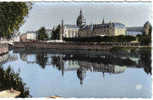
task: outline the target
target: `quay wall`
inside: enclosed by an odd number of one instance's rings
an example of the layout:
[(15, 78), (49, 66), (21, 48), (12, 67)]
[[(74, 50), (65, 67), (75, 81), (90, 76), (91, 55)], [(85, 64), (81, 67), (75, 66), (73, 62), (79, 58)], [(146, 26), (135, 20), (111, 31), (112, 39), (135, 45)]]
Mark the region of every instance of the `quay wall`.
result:
[(48, 49), (63, 50), (97, 50), (95, 51), (102, 50), (109, 50), (114, 47), (123, 47), (130, 48), (130, 47), (134, 48), (132, 47), (136, 48), (147, 47), (151, 47), (149, 46), (143, 46), (138, 43), (122, 42), (123, 43), (119, 42), (106, 42), (102, 43), (101, 41), (101, 43), (91, 42), (92, 43), (88, 42), (82, 42), (78, 43), (74, 42), (52, 42), (38, 41), (40, 42), (36, 41), (38, 42), (14, 42), (14, 48), (24, 48), (26, 49), (30, 48), (39, 49)]
[(8, 44), (0, 44), (0, 55), (2, 55), (6, 53), (8, 53), (9, 49)]
[(55, 43), (39, 42), (14, 42), (14, 48), (26, 48), (24, 49), (32, 48), (47, 49), (51, 49), (66, 50), (107, 50), (113, 47), (109, 46), (105, 46), (100, 44), (88, 43)]

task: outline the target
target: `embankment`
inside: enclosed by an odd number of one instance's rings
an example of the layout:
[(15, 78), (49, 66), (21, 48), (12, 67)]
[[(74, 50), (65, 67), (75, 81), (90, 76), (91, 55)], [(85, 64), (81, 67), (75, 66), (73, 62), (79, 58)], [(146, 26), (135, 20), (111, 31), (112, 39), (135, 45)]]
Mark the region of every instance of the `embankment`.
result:
[(2, 55), (8, 53), (9, 50), (8, 45), (9, 44), (0, 44), (0, 55)]
[(112, 48), (112, 46), (104, 45), (93, 43), (55, 43), (39, 42), (14, 42), (14, 48), (22, 48), (29, 49), (27, 48), (46, 49), (50, 49), (65, 50), (110, 50), (108, 49)]
[(75, 42), (57, 42), (59, 43), (55, 42), (42, 42), (44, 41), (38, 42), (39, 41), (35, 42), (14, 42), (14, 48), (18, 48), (31, 49), (31, 48), (34, 49), (48, 49), (63, 50), (83, 50), (94, 51), (92, 50), (97, 51), (106, 50), (110, 50), (117, 47), (118, 48), (151, 48), (151, 46), (143, 46), (138, 43), (122, 42), (102, 42), (104, 43), (100, 42), (102, 43), (90, 42), (79, 42), (81, 43)]

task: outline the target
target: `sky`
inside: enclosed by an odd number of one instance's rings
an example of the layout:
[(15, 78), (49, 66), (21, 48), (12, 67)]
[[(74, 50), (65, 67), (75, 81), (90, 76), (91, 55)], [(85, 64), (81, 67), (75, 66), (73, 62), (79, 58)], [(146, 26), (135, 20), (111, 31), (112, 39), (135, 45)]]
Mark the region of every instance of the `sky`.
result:
[(24, 33), (28, 31), (35, 31), (44, 26), (45, 28), (50, 29), (51, 29), (59, 24), (60, 24), (62, 19), (64, 20), (64, 24), (76, 24), (76, 20), (79, 14), (81, 8), (82, 12), (83, 10), (83, 15), (86, 20), (86, 24), (97, 24), (102, 23), (103, 17), (106, 23), (111, 21), (112, 22), (119, 22), (125, 24), (126, 27), (139, 26), (143, 26), (143, 25), (146, 21), (150, 21), (151, 23), (152, 15), (152, 3), (150, 2), (33, 2), (33, 5), (28, 16), (27, 18), (26, 16), (25, 22), (22, 26), (19, 31), (22, 33)]

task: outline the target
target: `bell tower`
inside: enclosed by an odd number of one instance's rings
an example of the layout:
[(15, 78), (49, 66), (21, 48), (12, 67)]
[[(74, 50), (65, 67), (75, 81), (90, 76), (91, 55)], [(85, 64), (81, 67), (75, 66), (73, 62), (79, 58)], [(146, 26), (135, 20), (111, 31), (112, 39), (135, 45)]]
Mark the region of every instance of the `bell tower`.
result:
[(64, 28), (64, 23), (63, 18), (61, 22), (60, 33), (60, 40), (63, 40)]
[(104, 19), (103, 17), (102, 25), (103, 24), (105, 24)]
[(83, 15), (82, 10), (80, 10), (80, 14), (77, 19), (76, 23), (78, 27), (80, 27), (86, 24), (86, 22)]

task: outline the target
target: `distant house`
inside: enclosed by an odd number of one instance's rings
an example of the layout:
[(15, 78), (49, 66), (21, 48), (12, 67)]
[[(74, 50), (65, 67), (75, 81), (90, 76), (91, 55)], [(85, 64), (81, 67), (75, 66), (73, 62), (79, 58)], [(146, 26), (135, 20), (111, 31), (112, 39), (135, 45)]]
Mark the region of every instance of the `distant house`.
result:
[(20, 41), (20, 37), (18, 36), (14, 37), (11, 39), (16, 42), (19, 42)]
[(135, 35), (142, 34), (144, 30), (143, 27), (139, 26), (140, 27), (127, 27), (127, 31), (126, 35), (137, 36)]
[(27, 41), (36, 40), (36, 32), (30, 31), (28, 32), (27, 32), (21, 35), (20, 37), (20, 41), (26, 42)]
[(135, 36), (139, 34), (142, 34), (142, 32), (134, 31), (127, 31), (126, 35)]

